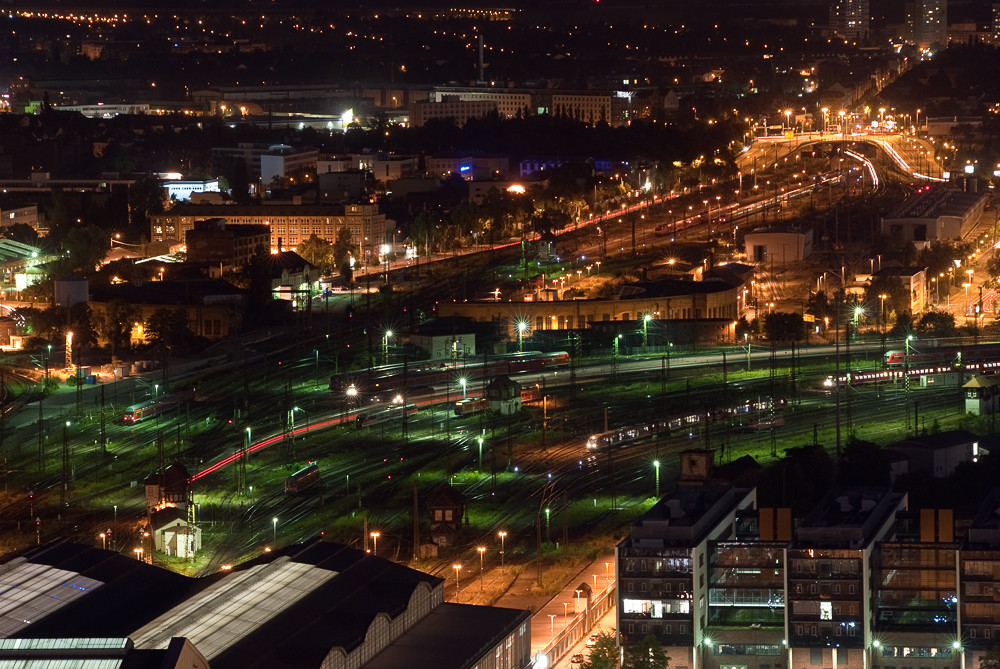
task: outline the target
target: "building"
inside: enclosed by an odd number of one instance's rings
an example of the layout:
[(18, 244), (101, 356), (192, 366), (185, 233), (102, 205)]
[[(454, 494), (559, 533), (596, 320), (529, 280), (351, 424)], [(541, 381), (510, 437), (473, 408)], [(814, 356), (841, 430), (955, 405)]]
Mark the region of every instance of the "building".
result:
[(501, 118), (509, 119), (528, 115), (533, 109), (533, 95), (531, 91), (516, 89), (471, 87), (436, 87), (429, 95), (429, 102), (439, 103), (451, 100), (459, 100), (465, 102), (488, 102)]
[(594, 125), (600, 122), (610, 123), (612, 119), (612, 96), (608, 93), (552, 93), (552, 107), (550, 113), (557, 116), (575, 119), (590, 125)]
[(208, 180), (165, 180), (161, 183), (166, 192), (167, 200), (172, 201), (181, 201), (190, 200), (193, 195), (208, 193), (219, 193), (220, 189), (218, 179), (210, 179)]
[(471, 119), (481, 118), (497, 111), (497, 106), (495, 102), (484, 100), (477, 100), (467, 101), (456, 97), (446, 96), (441, 102), (423, 101), (414, 102), (411, 106), (410, 115), (411, 126), (421, 127), (431, 120), (453, 120), (457, 126), (462, 127)]
[(356, 202), (368, 197), (368, 188), (369, 172), (364, 170), (351, 168), (343, 171), (325, 172), (317, 174), (317, 183), (319, 191), (319, 199), (323, 202)]
[(646, 282), (624, 287), (618, 297), (604, 299), (560, 299), (548, 301), (500, 302), (444, 302), (438, 305), (438, 315), (442, 317), (465, 317), (475, 321), (497, 323), (512, 342), (518, 337), (517, 322), (527, 323), (531, 331), (586, 329), (616, 324), (618, 329), (639, 326), (646, 313), (665, 327), (672, 321), (718, 320), (723, 326), (722, 337), (731, 342), (734, 335), (731, 325), (739, 318), (740, 288), (726, 281), (718, 280), (695, 281), (667, 280)]
[(952, 430), (923, 436), (917, 436), (892, 444), (889, 449), (903, 454), (906, 459), (908, 473), (928, 475), (937, 478), (945, 478), (951, 476), (959, 464), (975, 462), (979, 454), (979, 438), (972, 433), (962, 430)]
[[(94, 318), (106, 318), (108, 304), (113, 301), (123, 301), (135, 310), (136, 321), (131, 331), (131, 341), (144, 344), (146, 337), (144, 325), (157, 311), (183, 309), (186, 313), (188, 329), (192, 334), (214, 341), (221, 340), (242, 330), (246, 293), (221, 280), (203, 280), (198, 281), (154, 281), (138, 286), (127, 283), (91, 286), (88, 305)], [(107, 345), (107, 341), (101, 341), (100, 345)]]
[(152, 540), (154, 550), (167, 556), (193, 559), (202, 548), (202, 529), (189, 521), (188, 513), (182, 509), (170, 506), (151, 513), (149, 530)]
[(370, 172), (375, 179), (382, 182), (408, 177), (416, 172), (419, 160), (417, 156), (380, 153), (362, 153), (358, 154), (334, 155), (322, 155), (317, 162), (317, 174), (355, 170), (364, 170)]
[(269, 147), (268, 151), (260, 156), (260, 171), (259, 176), (261, 183), (266, 186), (283, 180), (287, 178), (300, 178), (306, 174), (316, 173), (319, 154), (317, 149), (296, 148), (286, 145), (276, 145)]
[(781, 265), (804, 260), (811, 256), (812, 248), (812, 229), (796, 230), (781, 228), (764, 228), (745, 233), (745, 253), (748, 262), (770, 265), (777, 264)]
[(270, 229), (270, 249), (294, 248), (314, 234), (333, 243), (340, 228), (346, 228), (351, 232), (352, 240), (361, 250), (367, 260), (378, 258), (380, 246), (385, 243), (387, 232), (393, 225), (379, 212), (377, 205), (364, 203), (340, 205), (334, 204), (322, 204), (306, 205), (293, 203), (252, 205), (199, 205), (182, 203), (174, 206), (165, 212), (151, 215), (151, 238), (154, 242), (175, 239), (184, 239), (187, 231), (194, 228), (195, 221), (209, 219), (221, 219), (228, 225), (267, 225)]
[(907, 199), (892, 212), (881, 220), (881, 233), (913, 243), (917, 248), (923, 248), (936, 241), (963, 239), (980, 219), (989, 198), (986, 194), (967, 192), (945, 187), (931, 187), (923, 192)]
[(830, 7), (830, 13), (829, 32), (833, 35), (841, 37), (851, 41), (862, 41), (868, 36), (870, 20), (869, 5), (868, 0), (831, 0)]
[(503, 177), (509, 171), (509, 156), (497, 154), (467, 153), (445, 153), (427, 157), (426, 164), (427, 171), (433, 175), (444, 177), (456, 174), (467, 180), (489, 180)]
[(0, 206), (0, 227), (6, 228), (11, 226), (20, 224), (29, 226), (37, 233), (41, 232), (39, 225), (38, 206), (34, 204), (15, 206), (17, 205)]
[(225, 219), (215, 218), (195, 221), (193, 229), (186, 231), (185, 240), (188, 261), (233, 268), (243, 268), (256, 253), (267, 253), (270, 248), (271, 231), (269, 226), (256, 224), (234, 225), (227, 225)]
[(267, 255), (268, 269), (270, 273), (272, 292), (275, 298), (291, 301), (294, 308), (303, 308), (319, 290), (319, 282), (320, 274), (317, 267), (311, 264), (294, 251), (282, 251)]
[(757, 508), (755, 491), (711, 486), (681, 486), (675, 495), (660, 501), (636, 523), (618, 547), (618, 629), (624, 643), (653, 633), (665, 647), (673, 667), (692, 669), (766, 668), (771, 669), (817, 669), (821, 667), (958, 669), (978, 665), (984, 653), (995, 646), (1000, 623), (1000, 608), (994, 593), (1000, 567), (1000, 490), (993, 490), (972, 518), (959, 519), (953, 510), (940, 508), (910, 509), (907, 496), (884, 488), (835, 489), (798, 519), (789, 509)]
[(914, 315), (922, 312), (928, 307), (928, 299), (926, 275), (926, 269), (921, 267), (887, 267), (877, 271), (875, 275), (881, 277), (888, 276), (897, 279), (906, 291), (908, 298), (907, 309)]
[(108, 663), (94, 666), (123, 667), (144, 666), (231, 669), (293, 668), (298, 669), (375, 669), (404, 666), (450, 669), (520, 669), (530, 665), (530, 615), (529, 611), (444, 603), (443, 580), (345, 546), (313, 541), (265, 553), (249, 563), (203, 578), (187, 578), (110, 551), (64, 542), (49, 544), (7, 558), (2, 567), (4, 583), (20, 595), (9, 603), (8, 611), (16, 616), (0, 626), (0, 656), (21, 646), (26, 650), (46, 639), (58, 640), (62, 648), (80, 650), (79, 639), (96, 649), (104, 648), (106, 639), (118, 639), (119, 652), (145, 651), (150, 662), (164, 660), (163, 653), (184, 654), (184, 663), (144, 664)]
[(411, 332), (409, 336), (409, 343), (427, 352), (430, 360), (462, 360), (476, 358), (476, 338), (474, 333), (468, 332), (455, 332), (449, 328), (421, 326), (418, 331)]
[(924, 51), (934, 48), (943, 48), (947, 46), (948, 34), (948, 23), (947, 0), (914, 0), (911, 4), (907, 3), (908, 14), (907, 20), (910, 36), (910, 43), (915, 44), (920, 49)]
[(698, 656), (708, 635), (708, 601), (707, 564), (711, 555), (710, 542), (735, 539), (736, 513), (756, 506), (755, 490), (710, 486), (679, 487), (676, 495), (659, 501), (630, 528), (629, 533), (616, 547), (617, 593), (617, 629), (624, 642), (640, 640), (652, 634), (664, 647), (672, 666), (699, 669), (701, 661)]

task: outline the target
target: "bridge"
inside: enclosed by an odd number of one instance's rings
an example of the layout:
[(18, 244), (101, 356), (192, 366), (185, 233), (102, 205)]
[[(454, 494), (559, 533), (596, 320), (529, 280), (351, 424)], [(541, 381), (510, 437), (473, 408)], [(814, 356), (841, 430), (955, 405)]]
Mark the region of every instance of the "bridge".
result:
[(914, 179), (931, 182), (948, 182), (945, 172), (935, 159), (933, 146), (927, 141), (912, 135), (899, 133), (891, 134), (885, 133), (871, 134), (865, 133), (812, 132), (808, 133), (797, 133), (791, 136), (758, 137), (736, 160), (738, 170), (743, 174), (766, 171), (777, 167), (778, 163), (812, 145), (821, 144), (868, 144), (878, 148), (902, 171)]

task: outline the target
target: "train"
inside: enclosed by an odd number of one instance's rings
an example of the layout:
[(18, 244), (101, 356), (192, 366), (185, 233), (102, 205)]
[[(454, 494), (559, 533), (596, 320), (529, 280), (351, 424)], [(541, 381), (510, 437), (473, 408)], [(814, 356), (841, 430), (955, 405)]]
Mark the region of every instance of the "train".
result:
[[(456, 389), (460, 388), (459, 379), (464, 378), (467, 384), (472, 381), (504, 374), (508, 375), (544, 371), (563, 368), (570, 364), (570, 354), (564, 351), (551, 352), (531, 352), (507, 354), (467, 359), (463, 361), (434, 361), (414, 363), (406, 365), (388, 365), (371, 370), (370, 382), (365, 382), (367, 392), (376, 393), (388, 390), (397, 391), (414, 389), (447, 384)], [(349, 375), (337, 375), (330, 378), (330, 389), (339, 394), (352, 385), (359, 386), (357, 372)]]
[[(623, 446), (631, 442), (707, 421), (714, 421), (736, 416), (750, 416), (756, 414), (750, 421), (750, 429), (762, 429), (784, 425), (784, 417), (779, 413), (773, 413), (783, 408), (787, 402), (782, 398), (773, 399), (766, 397), (721, 409), (695, 411), (687, 414), (651, 420), (647, 422), (615, 429), (592, 435), (587, 440), (586, 447), (588, 451), (604, 451)], [(766, 416), (758, 415), (764, 411), (768, 412)]]
[(484, 398), (468, 398), (456, 402), (454, 408), (454, 415), (460, 417), (475, 414), (488, 410), (488, 401)]
[(890, 350), (886, 352), (884, 359), (885, 367), (902, 367), (908, 365), (932, 365), (965, 366), (988, 362), (1000, 361), (1000, 344), (980, 344), (967, 346), (929, 346), (924, 350), (916, 350), (912, 345), (908, 350)]
[(188, 389), (169, 394), (159, 399), (149, 400), (131, 405), (126, 408), (122, 418), (123, 424), (130, 425), (138, 423), (170, 410), (189, 400), (194, 397), (194, 389)]
[(294, 494), (300, 493), (317, 484), (320, 480), (320, 472), (317, 463), (311, 463), (306, 466), (285, 479), (284, 486), (285, 493)]
[(381, 406), (364, 410), (357, 415), (357, 424), (359, 428), (370, 426), (390, 420), (412, 415), (416, 413), (418, 409), (415, 404), (411, 403), (401, 404), (394, 403), (387, 406)]
[(886, 367), (902, 367), (906, 365), (947, 365), (952, 367), (976, 365), (986, 362), (995, 362), (1000, 361), (1000, 344), (975, 344), (968, 346), (937, 346), (927, 341), (922, 351), (911, 345), (909, 351), (902, 349), (886, 351), (884, 362)]

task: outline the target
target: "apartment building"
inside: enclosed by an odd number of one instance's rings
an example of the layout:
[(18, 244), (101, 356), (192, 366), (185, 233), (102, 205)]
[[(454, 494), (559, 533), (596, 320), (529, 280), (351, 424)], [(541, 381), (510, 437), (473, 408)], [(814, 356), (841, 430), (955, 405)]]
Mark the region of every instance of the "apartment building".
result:
[(962, 669), (978, 666), (982, 655), (995, 646), (1000, 627), (1000, 598), (996, 595), (1000, 572), (1000, 489), (988, 496), (973, 519), (959, 520), (951, 509), (909, 509), (908, 495), (883, 488), (836, 489), (802, 517), (794, 518), (790, 509), (758, 508), (755, 489), (686, 485), (659, 502), (636, 523), (618, 547), (618, 630), (623, 644), (654, 634), (665, 648), (674, 669), (870, 669)]

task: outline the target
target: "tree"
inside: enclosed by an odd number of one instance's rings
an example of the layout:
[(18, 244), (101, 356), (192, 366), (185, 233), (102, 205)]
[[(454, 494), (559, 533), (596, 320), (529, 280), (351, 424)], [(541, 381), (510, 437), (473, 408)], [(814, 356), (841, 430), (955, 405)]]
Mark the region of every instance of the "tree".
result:
[(110, 238), (107, 232), (94, 225), (89, 225), (82, 227), (75, 227), (70, 230), (62, 243), (68, 255), (66, 262), (69, 268), (82, 270), (86, 273), (92, 273), (106, 256), (111, 247)]
[[(336, 260), (335, 246), (328, 241), (320, 238), (315, 234), (311, 234), (307, 240), (299, 244), (297, 251), (299, 255), (318, 268), (323, 275), (332, 274), (335, 266), (339, 265)], [(338, 242), (342, 232), (346, 230), (349, 238), (350, 231), (343, 227), (338, 234)]]
[(618, 665), (619, 652), (617, 646), (616, 640), (614, 635), (608, 632), (601, 631), (597, 633), (596, 637), (595, 644), (591, 649), (589, 655), (581, 665), (581, 669), (617, 669)]
[(332, 265), (341, 269), (349, 261), (349, 256), (357, 257), (357, 247), (354, 243), (350, 229), (345, 226), (340, 228), (337, 232), (336, 239), (330, 249)]
[(669, 659), (656, 637), (650, 634), (645, 637), (639, 642), (635, 644), (630, 644), (625, 647), (623, 669), (665, 669), (669, 663)]
[(163, 190), (159, 180), (151, 175), (138, 179), (128, 190), (128, 209), (130, 213), (130, 219), (129, 224), (133, 234), (137, 235), (148, 234), (149, 229), (150, 215), (162, 212), (164, 208), (163, 203)]
[(992, 648), (981, 656), (979, 669), (1000, 669), (1000, 647), (994, 645)]
[(834, 316), (833, 305), (829, 297), (825, 291), (819, 291), (810, 295), (806, 304), (806, 311), (811, 314), (818, 320), (822, 320), (827, 317), (832, 321)]
[(193, 335), (189, 328), (186, 308), (178, 307), (173, 309), (165, 308), (159, 308), (148, 318), (145, 324), (145, 333), (147, 342), (151, 344), (164, 347), (169, 350), (176, 351), (184, 349), (190, 345)]
[(36, 247), (39, 245), (39, 238), (36, 230), (29, 225), (22, 223), (18, 223), (4, 229), (3, 233), (6, 238), (31, 246)]
[(995, 252), (987, 261), (986, 265), (986, 269), (990, 276), (989, 283), (995, 286), (1000, 278), (1000, 253)]
[(95, 314), (94, 322), (97, 333), (108, 343), (113, 361), (120, 350), (126, 350), (130, 347), (132, 326), (139, 314), (138, 309), (123, 299), (113, 299), (107, 305), (103, 313)]
[(562, 211), (554, 209), (547, 208), (532, 216), (531, 223), (534, 230), (544, 237), (548, 236), (557, 231), (567, 226), (571, 220), (569, 215)]
[(947, 337), (954, 336), (956, 332), (955, 318), (953, 314), (947, 312), (933, 311), (923, 313), (915, 327), (917, 334), (926, 337)]
[(805, 335), (805, 325), (801, 314), (780, 312), (774, 312), (766, 316), (764, 322), (764, 329), (766, 338), (771, 341), (800, 341)]
[(838, 483), (848, 486), (888, 486), (890, 482), (890, 463), (886, 453), (877, 443), (851, 438), (844, 447), (838, 466), (837, 477)]
[(898, 277), (879, 274), (875, 276), (867, 288), (865, 296), (865, 303), (877, 310), (872, 314), (877, 322), (881, 327), (883, 315), (882, 311), (883, 307), (881, 295), (886, 295), (884, 302), (884, 317), (886, 322), (890, 322), (893, 312), (897, 315), (910, 312), (910, 298), (909, 291)]

